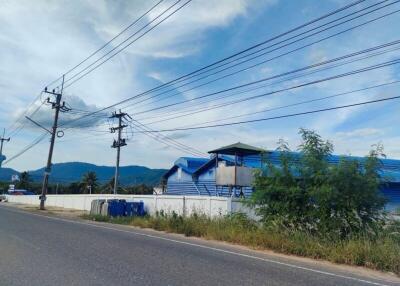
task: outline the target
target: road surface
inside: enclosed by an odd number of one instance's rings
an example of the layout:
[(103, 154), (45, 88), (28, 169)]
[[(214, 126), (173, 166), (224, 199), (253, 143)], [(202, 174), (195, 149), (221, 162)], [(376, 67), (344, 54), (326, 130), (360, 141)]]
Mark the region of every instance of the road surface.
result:
[(102, 224), (51, 217), (26, 212), (3, 204), (0, 209), (0, 285), (10, 286), (81, 285), (221, 285), (325, 285), (400, 285), (392, 282), (364, 277), (333, 267), (321, 266), (261, 253), (221, 244), (121, 226)]

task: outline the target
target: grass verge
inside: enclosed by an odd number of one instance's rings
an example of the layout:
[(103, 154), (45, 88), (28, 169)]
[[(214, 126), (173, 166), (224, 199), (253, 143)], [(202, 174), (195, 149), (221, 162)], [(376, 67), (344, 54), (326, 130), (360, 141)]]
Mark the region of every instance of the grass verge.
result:
[(248, 246), (257, 249), (267, 249), (286, 254), (290, 254), (317, 259), (324, 259), (332, 262), (366, 267), (377, 270), (392, 272), (400, 276), (400, 222), (394, 222), (381, 233), (373, 238), (366, 236), (360, 236), (344, 240), (334, 240), (327, 238), (316, 237), (299, 231), (286, 231), (281, 229), (267, 228), (253, 221), (249, 220), (246, 216), (239, 214), (213, 219), (197, 215), (185, 218), (174, 214), (168, 216), (162, 214), (151, 217), (111, 217), (86, 215), (82, 218), (98, 221), (135, 226), (143, 228), (151, 228), (157, 230), (222, 241)]

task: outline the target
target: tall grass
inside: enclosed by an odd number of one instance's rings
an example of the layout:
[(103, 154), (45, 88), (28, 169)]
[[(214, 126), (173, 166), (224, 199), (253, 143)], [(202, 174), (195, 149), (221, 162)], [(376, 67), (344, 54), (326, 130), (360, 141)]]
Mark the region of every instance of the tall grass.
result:
[(244, 214), (238, 214), (212, 219), (199, 215), (195, 215), (185, 218), (174, 213), (170, 215), (161, 214), (153, 217), (118, 217), (114, 218), (101, 216), (85, 216), (86, 219), (121, 224), (131, 225), (143, 228), (150, 228), (167, 232), (183, 234), (187, 236), (194, 236), (212, 240), (219, 240), (247, 246), (258, 249), (269, 249), (282, 253), (327, 260), (332, 262), (366, 267), (379, 270), (393, 272), (400, 276), (400, 223), (393, 222), (386, 227), (384, 231), (373, 237), (366, 235), (359, 235), (343, 240), (339, 240), (321, 237), (298, 231), (290, 231), (274, 227), (265, 227), (258, 223), (248, 219)]

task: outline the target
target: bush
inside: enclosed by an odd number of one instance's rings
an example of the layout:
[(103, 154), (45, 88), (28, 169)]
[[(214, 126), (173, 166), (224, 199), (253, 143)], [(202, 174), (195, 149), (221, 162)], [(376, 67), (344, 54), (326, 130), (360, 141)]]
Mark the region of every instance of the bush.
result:
[(327, 237), (334, 239), (342, 239), (362, 233), (375, 235), (382, 229), (384, 214), (383, 210), (385, 202), (378, 189), (380, 182), (380, 162), (379, 157), (382, 153), (382, 148), (379, 146), (368, 155), (363, 162), (349, 158), (342, 158), (339, 163), (333, 166), (328, 163), (328, 157), (332, 155), (333, 149), (332, 143), (323, 140), (319, 135), (312, 131), (301, 129), (300, 133), (303, 141), (299, 148), (299, 154), (291, 153), (286, 144), (282, 141), (278, 149), (281, 151), (280, 166), (274, 166), (267, 160), (265, 169), (257, 173), (255, 183), (255, 191), (252, 197), (251, 202), (256, 208), (258, 214), (262, 217), (265, 224)]

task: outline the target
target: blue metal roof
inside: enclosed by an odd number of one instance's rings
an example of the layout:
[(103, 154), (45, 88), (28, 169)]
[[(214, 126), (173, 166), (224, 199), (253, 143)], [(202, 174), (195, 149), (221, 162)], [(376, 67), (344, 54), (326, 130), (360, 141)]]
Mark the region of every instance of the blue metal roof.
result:
[(206, 163), (211, 159), (207, 158), (197, 158), (185, 157), (181, 157), (177, 160), (176, 160), (174, 164), (180, 167), (187, 172), (191, 174), (197, 170), (200, 167)]
[[(380, 159), (382, 164), (381, 169), (381, 176), (385, 179), (391, 182), (400, 182), (400, 160), (388, 159)], [(338, 164), (341, 159), (354, 160), (358, 161), (362, 164), (364, 164), (366, 160), (366, 157), (362, 157), (345, 155), (341, 156), (342, 155), (332, 155), (327, 158), (328, 163), (333, 165)], [(265, 154), (265, 158), (274, 165), (279, 165), (280, 161), (281, 151), (271, 151)], [(290, 157), (291, 155), (293, 160), (298, 161), (301, 157), (301, 153), (297, 152), (290, 152)]]
[(201, 158), (183, 157), (179, 157), (174, 163), (174, 164), (163, 176), (164, 179), (168, 178), (172, 173), (174, 173), (177, 168), (180, 168), (187, 173), (191, 175), (199, 168), (210, 160), (209, 158)]
[[(174, 165), (164, 176), (165, 179), (179, 167), (187, 173), (193, 175), (198, 175), (215, 166), (215, 158), (203, 158), (181, 157), (175, 161)], [(381, 176), (385, 179), (390, 182), (400, 183), (400, 160), (388, 159), (381, 159), (382, 164), (381, 171)], [(329, 164), (338, 164), (341, 159), (345, 158), (349, 160), (355, 160), (363, 164), (366, 159), (365, 157), (349, 156), (332, 155), (327, 158)], [(281, 151), (268, 151), (262, 156), (274, 165), (279, 166), (280, 164)], [(260, 155), (244, 156), (244, 162), (246, 166), (259, 167), (262, 159)], [(302, 156), (300, 152), (289, 152), (293, 160), (298, 161)], [(234, 159), (229, 156), (220, 156), (218, 161), (234, 162)]]

